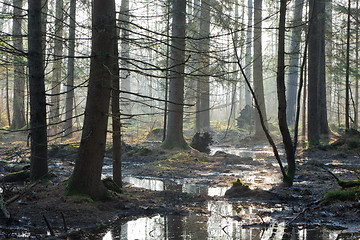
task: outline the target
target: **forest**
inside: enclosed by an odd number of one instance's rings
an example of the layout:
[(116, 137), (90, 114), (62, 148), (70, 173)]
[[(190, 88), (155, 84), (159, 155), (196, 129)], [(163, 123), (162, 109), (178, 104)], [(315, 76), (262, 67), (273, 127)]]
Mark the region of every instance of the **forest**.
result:
[(250, 239), (360, 239), (360, 208), (359, 55), (359, 0), (137, 0), (0, 0), (0, 239)]

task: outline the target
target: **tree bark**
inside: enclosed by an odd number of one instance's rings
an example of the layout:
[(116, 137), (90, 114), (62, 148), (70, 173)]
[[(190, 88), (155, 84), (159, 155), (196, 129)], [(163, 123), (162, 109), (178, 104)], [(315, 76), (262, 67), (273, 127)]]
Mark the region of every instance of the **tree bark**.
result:
[[(199, 26), (201, 10), (201, 5), (200, 0), (191, 1), (193, 5), (188, 8), (189, 13), (187, 15), (189, 19), (188, 28), (188, 32), (190, 38), (188, 42), (188, 50), (192, 51), (191, 57), (188, 62), (189, 64), (187, 67), (189, 68), (189, 72), (193, 72), (196, 74), (199, 70), (199, 39), (198, 41), (199, 35)], [(185, 85), (186, 87), (184, 99), (187, 104), (192, 104), (199, 108), (196, 102), (200, 102), (198, 97), (197, 90), (198, 77), (194, 75), (194, 76), (185, 79)], [(196, 110), (195, 117), (195, 130), (199, 123), (197, 120), (200, 120), (199, 114), (200, 112)]]
[(64, 134), (66, 138), (71, 138), (73, 134), (73, 121), (74, 95), (74, 83), (75, 73), (74, 69), (75, 61), (74, 57), (75, 55), (75, 45), (76, 11), (76, 0), (70, 0), (69, 30), (68, 53), (69, 57), (68, 61), (67, 84), (66, 89), (65, 112), (65, 119)]
[(112, 123), (113, 131), (112, 135), (113, 147), (113, 180), (121, 189), (122, 185), (122, 172), (121, 151), (122, 153), (121, 144), (121, 132), (120, 107), (119, 103), (120, 103), (119, 95), (120, 93), (119, 88), (120, 88), (118, 51), (118, 43), (117, 38), (113, 43), (114, 53), (113, 51), (112, 85), (111, 99), (112, 115)]
[(183, 134), (183, 114), (184, 92), (184, 76), (185, 54), (185, 28), (186, 4), (186, 0), (173, 0), (173, 7), (172, 14), (173, 18), (172, 27), (171, 56), (170, 70), (169, 105), (169, 114), (167, 128), (167, 134), (162, 146), (166, 148), (186, 148), (187, 144), (184, 139)]
[(107, 190), (101, 181), (101, 175), (106, 144), (106, 139), (111, 86), (111, 82), (112, 76), (111, 69), (113, 69), (114, 57), (115, 25), (115, 0), (94, 0), (92, 14), (92, 48), (90, 68), (90, 73), (84, 123), (79, 152), (79, 157), (76, 161), (74, 171), (69, 181), (68, 190), (68, 194), (73, 194), (82, 193), (90, 195), (94, 199), (105, 199)]
[(279, 125), (286, 154), (287, 164), (288, 164), (287, 169), (286, 177), (283, 179), (286, 184), (290, 186), (292, 185), (296, 170), (295, 159), (295, 151), (294, 147), (288, 127), (287, 122), (286, 111), (287, 103), (286, 105), (285, 86), (285, 36), (286, 4), (287, 0), (281, 0), (280, 5), (279, 33), (278, 52), (277, 82), (278, 108), (278, 117)]
[(345, 100), (345, 115), (346, 129), (349, 129), (350, 127), (350, 25), (351, 5), (351, 0), (348, 0), (348, 9), (347, 28), (347, 35), (346, 54), (346, 82), (345, 91), (346, 95)]
[(47, 135), (46, 112), (46, 102), (45, 95), (43, 49), (42, 40), (42, 31), (41, 12), (42, 6), (40, 1), (36, 0), (28, 0), (28, 56), (29, 78), (30, 100), (30, 116), (31, 138), (31, 158), (30, 175), (31, 179), (39, 179), (45, 176), (48, 172), (47, 157)]
[(292, 24), (293, 26), (291, 39), (290, 60), (289, 72), (286, 91), (287, 95), (286, 94), (287, 106), (287, 117), (288, 125), (290, 126), (294, 124), (295, 118), (296, 99), (298, 82), (299, 70), (300, 47), (301, 39), (302, 25), (301, 27), (302, 19), (302, 14), (303, 10), (304, 0), (296, 0), (294, 4), (295, 4), (293, 20)]
[[(259, 104), (265, 123), (267, 128), (267, 122), (265, 102), (264, 95), (263, 78), (262, 53), (262, 0), (254, 0), (254, 55), (253, 67), (254, 83), (254, 88), (255, 94)], [(258, 114), (256, 114), (255, 121), (255, 137), (265, 138), (265, 135), (261, 126), (260, 119)]]
[(171, 8), (169, 0), (165, 8), (164, 14), (167, 15), (166, 22), (166, 66), (165, 81), (164, 98), (165, 102), (164, 103), (164, 109), (163, 128), (163, 132), (162, 141), (164, 141), (166, 137), (167, 122), (168, 112), (168, 93), (169, 81), (169, 77), (170, 51), (170, 16)]
[[(251, 64), (252, 56), (251, 52), (252, 48), (252, 37), (253, 11), (253, 2), (252, 0), (248, 0), (248, 23), (246, 35), (246, 44), (245, 63), (245, 73), (250, 82), (252, 77), (251, 70)], [(249, 106), (251, 106), (251, 94), (249, 89), (246, 84), (245, 89), (245, 104)]]
[[(238, 89), (237, 91), (238, 83), (238, 74), (236, 60), (236, 56), (234, 56), (234, 64), (233, 62), (232, 67), (233, 75), (232, 73), (231, 92), (231, 103), (230, 114), (228, 122), (228, 126), (229, 128), (230, 121), (235, 121), (237, 116), (237, 104), (238, 100), (237, 95)], [(235, 31), (234, 35), (234, 39), (237, 44), (239, 37), (238, 35), (240, 18), (239, 20), (239, 4), (238, 0), (235, 0), (234, 4), (235, 4), (234, 10), (235, 12), (235, 18), (234, 31)], [(242, 49), (241, 47), (241, 53), (242, 51), (243, 47)]]
[[(121, 3), (120, 15), (121, 31), (121, 37), (120, 35), (121, 43), (121, 59), (120, 63), (121, 67), (120, 73), (121, 89), (122, 90), (129, 92), (131, 91), (130, 73), (129, 69), (130, 49), (129, 33), (130, 27), (129, 20), (130, 22), (129, 0), (122, 0)], [(122, 111), (124, 114), (131, 115), (132, 112), (131, 95), (124, 92), (121, 96), (122, 100), (121, 99), (122, 105)]]
[(326, 16), (326, 12), (325, 3), (328, 0), (319, 1), (320, 12), (320, 16), (318, 24), (319, 24), (319, 32), (320, 36), (319, 42), (320, 42), (319, 77), (319, 90), (318, 88), (319, 94), (318, 100), (319, 108), (319, 129), (321, 137), (327, 138), (329, 134), (329, 129), (327, 117), (328, 116), (327, 111), (327, 103), (326, 72), (325, 41)]
[[(2, 1), (2, 7), (0, 11), (2, 12), (0, 13), (4, 13), (7, 12), (7, 8), (8, 10), (10, 0), (4, 0), (6, 1)], [(2, 32), (3, 30), (5, 18), (0, 18), (0, 31)], [(15, 6), (15, 1), (14, 4)]]
[(320, 139), (319, 122), (319, 112), (318, 99), (319, 73), (320, 51), (320, 41), (319, 43), (320, 36), (319, 21), (318, 21), (320, 10), (319, 1), (314, 0), (310, 0), (309, 11), (310, 21), (309, 28), (309, 40), (308, 63), (308, 139), (309, 145), (315, 145), (319, 144)]
[[(355, 76), (355, 101), (354, 120), (354, 128), (357, 129), (358, 127), (358, 122), (359, 104), (359, 76), (357, 73)], [(359, 21), (356, 22), (355, 45), (356, 43), (355, 50), (355, 69), (359, 69)], [(356, 0), (356, 11), (359, 11), (359, 0)]]
[(9, 68), (10, 67), (6, 66), (6, 105), (7, 119), (9, 127), (11, 125), (10, 112), (10, 107), (9, 86)]
[[(201, 0), (194, 0), (194, 19), (192, 27), (194, 32), (193, 36), (195, 40), (193, 44), (194, 46), (194, 51), (198, 51), (193, 54), (194, 56), (194, 62), (190, 64), (192, 65), (197, 74), (201, 75), (200, 60), (200, 48), (198, 47), (200, 44), (198, 39), (200, 39), (200, 29), (201, 7)], [(195, 121), (195, 131), (200, 133), (201, 129), (201, 91), (200, 93), (201, 85), (201, 80), (200, 76), (193, 77), (195, 90), (194, 92), (196, 112)]]
[[(63, 44), (63, 0), (56, 0), (56, 7), (55, 30), (54, 54), (53, 73), (51, 83), (51, 89), (52, 97), (51, 95), (50, 116), (50, 123), (58, 123), (60, 120), (60, 89), (62, 77), (62, 66)], [(57, 130), (57, 125), (55, 125), (51, 128), (55, 131), (52, 133), (56, 134)]]
[[(42, 31), (41, 35), (42, 37), (42, 46), (44, 57), (45, 58), (43, 58), (45, 62), (47, 61), (46, 56), (46, 48), (47, 44), (46, 40), (47, 34), (47, 24), (48, 6), (48, 0), (40, 0), (41, 2), (41, 13)], [(44, 66), (45, 68), (45, 63)]]
[(201, 101), (196, 103), (200, 105), (199, 108), (199, 114), (200, 120), (196, 122), (198, 122), (197, 131), (210, 131), (210, 90), (209, 59), (209, 50), (210, 38), (209, 40), (210, 32), (210, 5), (208, 0), (202, 0), (201, 3), (200, 26), (199, 36), (200, 36), (200, 69), (201, 76), (198, 81), (198, 91), (200, 95), (199, 100)]
[(22, 12), (23, 0), (14, 0), (13, 24), (13, 28), (14, 48), (18, 51), (14, 55), (13, 59), (14, 63), (14, 86), (13, 109), (13, 116), (12, 120), (11, 129), (20, 129), (26, 125), (25, 116), (24, 100), (25, 96), (25, 76), (23, 56), (23, 50), (22, 25)]

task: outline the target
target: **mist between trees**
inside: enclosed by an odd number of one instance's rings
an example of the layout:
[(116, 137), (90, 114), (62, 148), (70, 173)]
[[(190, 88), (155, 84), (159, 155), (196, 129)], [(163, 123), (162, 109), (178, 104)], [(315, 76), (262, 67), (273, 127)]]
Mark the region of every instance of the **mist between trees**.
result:
[[(286, 93), (285, 119), (292, 135), (295, 124), (297, 105), (299, 110), (299, 129), (303, 140), (317, 145), (323, 136), (328, 135), (330, 130), (356, 128), (358, 124), (359, 32), (359, 10), (358, 1), (302, 0), (286, 1), (284, 8), (284, 88), (277, 88), (279, 47), (279, 28), (280, 2), (269, 0), (191, 0), (155, 1), (105, 0), (103, 5), (97, 5), (99, 1), (51, 0), (41, 2), (17, 0), (12, 1), (2, 0), (0, 4), (0, 47), (1, 125), (3, 131), (14, 131), (31, 129), (31, 138), (35, 139), (37, 130), (43, 129), (36, 143), (43, 149), (39, 161), (44, 162), (48, 142), (58, 142), (73, 138), (79, 140), (81, 130), (86, 128), (86, 118), (101, 112), (105, 132), (115, 121), (121, 120), (123, 127), (117, 126), (111, 133), (122, 132), (123, 137), (131, 139), (138, 138), (147, 131), (157, 128), (165, 129), (163, 147), (187, 147), (183, 132), (216, 131), (221, 126), (229, 130), (245, 131), (258, 137), (265, 137), (249, 88), (245, 81), (246, 76), (257, 100), (264, 119), (264, 126), (274, 132), (278, 126), (278, 98), (279, 90)], [(238, 124), (241, 111), (246, 108), (250, 110), (249, 118)], [(300, 79), (304, 83), (301, 95), (297, 96)], [(98, 11), (106, 15), (97, 22), (95, 17)], [(47, 167), (43, 167), (35, 178), (43, 175)], [(42, 115), (42, 120), (31, 122), (38, 114)], [(82, 140), (88, 139), (83, 131)], [(32, 61), (41, 61), (34, 66)], [(95, 100), (94, 105), (88, 103)]]

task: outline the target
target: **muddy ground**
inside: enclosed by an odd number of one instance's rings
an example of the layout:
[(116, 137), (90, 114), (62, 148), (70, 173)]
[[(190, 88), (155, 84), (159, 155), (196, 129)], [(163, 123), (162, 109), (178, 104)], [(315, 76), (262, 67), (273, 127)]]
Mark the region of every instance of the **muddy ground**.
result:
[[(172, 181), (184, 179), (214, 187), (229, 187), (245, 172), (249, 173), (256, 171), (256, 179), (272, 179), (274, 180), (246, 182), (246, 178), (242, 180), (250, 187), (251, 191), (230, 191), (227, 196), (210, 196), (202, 194), (192, 194), (179, 192), (176, 188), (163, 191), (152, 191), (133, 187), (129, 184), (125, 185), (121, 194), (113, 193), (112, 199), (105, 202), (94, 202), (86, 196), (65, 196), (66, 182), (74, 166), (77, 149), (76, 145), (66, 144), (51, 146), (49, 152), (49, 168), (52, 174), (51, 181), (32, 183), (25, 181), (10, 183), (3, 183), (3, 195), (5, 203), (16, 196), (16, 200), (5, 205), (11, 216), (10, 220), (2, 217), (0, 238), (19, 238), (18, 232), (30, 231), (34, 237), (45, 238), (47, 229), (44, 217), (49, 221), (57, 236), (68, 237), (64, 230), (64, 225), (73, 232), (72, 239), (91, 238), (114, 221), (124, 221), (141, 216), (150, 216), (154, 214), (174, 215), (195, 214), (208, 214), (208, 210), (201, 207), (207, 200), (229, 200), (233, 202), (245, 202), (254, 201), (260, 204), (285, 204), (292, 209), (283, 217), (288, 224), (326, 225), (341, 228), (351, 228), (354, 232), (360, 224), (360, 198), (350, 201), (323, 201), (325, 194), (331, 190), (339, 189), (337, 182), (325, 169), (331, 170), (340, 178), (346, 180), (356, 180), (360, 175), (360, 162), (357, 147), (322, 147), (298, 151), (297, 172), (293, 188), (281, 185), (279, 167), (266, 142), (246, 139), (234, 145), (217, 146), (218, 152), (213, 155), (206, 154), (193, 149), (178, 151), (165, 150), (159, 147), (159, 142), (145, 142), (140, 145), (123, 145), (123, 176), (150, 177)], [(25, 144), (21, 139), (26, 136), (1, 134), (1, 160), (0, 164), (1, 176), (28, 168), (29, 162), (29, 153)], [(234, 148), (253, 149), (260, 153), (255, 157), (240, 157), (220, 150)], [(111, 148), (106, 152), (104, 176), (111, 174), (105, 170), (111, 168)], [(260, 217), (258, 224), (265, 224)]]

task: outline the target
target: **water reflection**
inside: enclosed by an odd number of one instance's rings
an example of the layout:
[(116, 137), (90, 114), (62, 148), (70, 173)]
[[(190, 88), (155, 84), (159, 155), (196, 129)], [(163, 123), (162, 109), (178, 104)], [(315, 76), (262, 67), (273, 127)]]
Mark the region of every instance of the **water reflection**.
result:
[(123, 182), (130, 184), (134, 187), (143, 188), (154, 191), (163, 191), (168, 190), (182, 192), (187, 193), (204, 195), (213, 196), (224, 196), (226, 191), (231, 187), (226, 186), (222, 187), (221, 186), (215, 187), (210, 187), (207, 185), (203, 184), (189, 183), (185, 183), (174, 180), (161, 180), (153, 178), (140, 178), (130, 176), (124, 177)]
[[(289, 227), (283, 222), (278, 222), (271, 219), (266, 220), (268, 225), (263, 225), (253, 226), (248, 224), (256, 218), (256, 210), (249, 206), (242, 212), (236, 211), (231, 203), (224, 201), (211, 201), (207, 203), (207, 208), (211, 213), (210, 215), (164, 216), (157, 215), (152, 217), (144, 217), (113, 227), (113, 229), (104, 234), (103, 240), (124, 239), (133, 240), (137, 239), (142, 240), (150, 240), (157, 239), (161, 240), (174, 239), (207, 239), (211, 240), (220, 239), (259, 240), (263, 239), (286, 240), (308, 240), (321, 239), (325, 240), (340, 239), (347, 239), (341, 236), (341, 230), (330, 230), (324, 227), (312, 228), (306, 228), (301, 226)], [(239, 216), (250, 215), (249, 219), (243, 219)]]
[[(208, 201), (204, 207), (211, 213), (209, 214), (180, 216), (168, 215), (163, 216), (159, 215), (148, 217), (139, 218), (126, 223), (113, 226), (111, 230), (103, 234), (103, 240), (124, 239), (134, 240), (137, 239), (147, 240), (158, 239), (162, 240), (173, 239), (221, 239), (260, 240), (264, 239), (285, 240), (308, 240), (321, 239), (325, 240), (340, 239), (349, 239), (339, 230), (331, 230), (325, 227), (310, 228), (301, 226), (289, 227), (280, 219), (290, 215), (286, 206), (281, 205), (276, 208), (268, 208), (258, 205), (239, 203), (233, 203), (226, 201)], [(148, 178), (139, 178), (130, 176), (124, 178), (124, 182), (128, 183), (135, 187), (144, 188), (155, 191), (161, 191), (170, 190), (174, 191), (213, 196), (223, 196), (229, 187), (208, 187), (209, 183), (204, 183), (202, 178), (176, 180)], [(235, 154), (241, 157), (250, 157), (258, 161), (263, 161), (265, 157), (273, 155), (271, 149), (258, 148), (254, 149), (233, 149), (212, 147), (212, 155), (217, 151), (223, 151), (230, 154)], [(238, 174), (246, 183), (272, 183), (280, 181), (280, 177), (265, 173), (258, 171), (253, 171), (252, 166), (249, 166), (250, 174), (248, 170)], [(261, 216), (261, 213), (272, 213), (275, 211), (283, 217), (276, 219), (268, 215)], [(210, 181), (211, 178), (205, 178)]]
[(284, 223), (277, 225), (273, 225), (267, 228), (262, 228), (242, 227), (239, 223), (233, 222), (226, 218), (219, 222), (214, 223), (208, 222), (204, 216), (191, 215), (186, 217), (176, 216), (167, 216), (163, 217), (157, 216), (150, 218), (142, 218), (128, 223), (106, 233), (102, 240), (126, 239), (129, 240), (149, 240), (188, 239), (229, 240), (227, 239), (250, 240), (263, 240), (267, 239), (280, 240), (313, 240), (320, 239), (324, 240), (345, 239), (358, 239), (356, 238), (348, 238), (346, 234), (341, 234), (339, 230), (331, 230), (321, 227), (310, 229), (299, 227), (286, 227)]
[(228, 154), (236, 155), (240, 157), (247, 158), (249, 157), (254, 159), (255, 160), (263, 159), (268, 156), (272, 156), (273, 155), (273, 151), (269, 148), (263, 148), (265, 147), (257, 148), (242, 148), (222, 147), (212, 146), (210, 149), (210, 155), (212, 155), (216, 154), (216, 152), (220, 151), (224, 152)]

